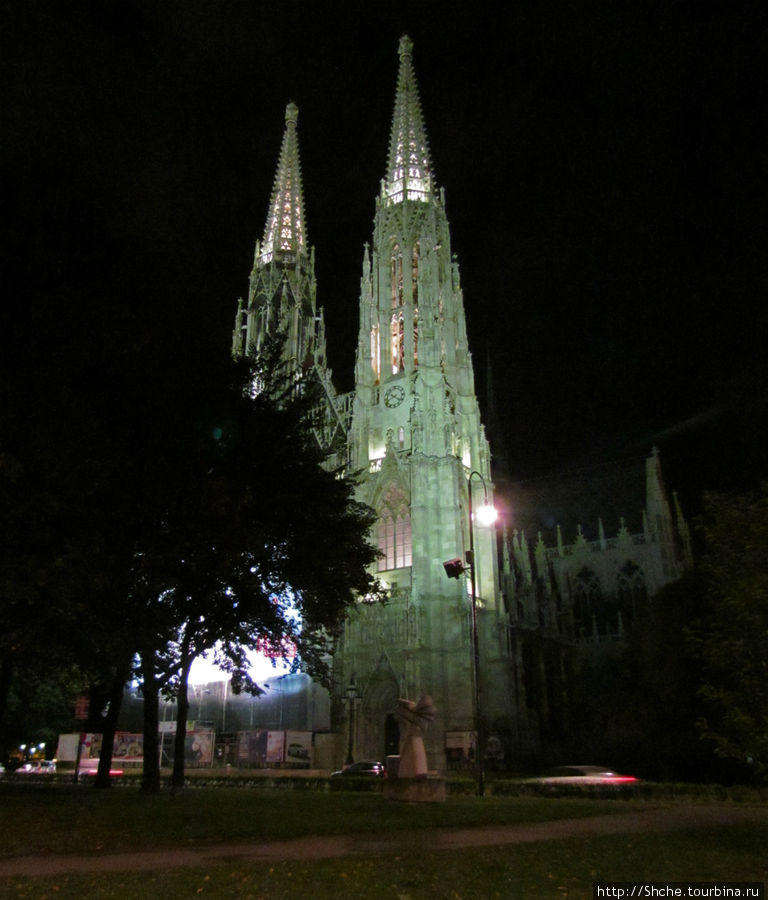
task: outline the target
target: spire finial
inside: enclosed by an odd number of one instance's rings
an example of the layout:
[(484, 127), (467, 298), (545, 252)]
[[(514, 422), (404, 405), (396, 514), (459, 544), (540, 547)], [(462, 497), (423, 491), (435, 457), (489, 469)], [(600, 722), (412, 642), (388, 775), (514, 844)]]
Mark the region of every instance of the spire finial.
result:
[(294, 254), (306, 251), (306, 238), (304, 220), (303, 195), (297, 133), (298, 108), (294, 102), (288, 102), (285, 112), (285, 127), (277, 170), (262, 245), (263, 261), (268, 262), (280, 253)]
[(405, 34), (400, 40), (399, 49), (400, 61), (386, 175), (382, 185), (382, 194), (386, 203), (395, 204), (407, 200), (427, 201), (433, 192), (431, 161), (412, 61), (412, 40)]

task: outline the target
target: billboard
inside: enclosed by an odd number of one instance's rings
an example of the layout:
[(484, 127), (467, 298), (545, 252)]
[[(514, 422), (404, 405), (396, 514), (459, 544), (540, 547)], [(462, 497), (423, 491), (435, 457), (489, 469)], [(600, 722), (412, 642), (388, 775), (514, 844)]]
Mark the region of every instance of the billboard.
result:
[(285, 731), (285, 763), (293, 768), (309, 768), (312, 757), (312, 732), (300, 731)]
[(211, 766), (213, 762), (213, 758), (215, 739), (215, 735), (213, 731), (193, 731), (187, 733), (185, 737), (185, 754), (184, 752), (185, 763), (193, 767)]
[(267, 745), (266, 762), (269, 764), (282, 763), (284, 757), (285, 741), (285, 732), (281, 731), (269, 731), (267, 734)]
[(246, 767), (258, 767), (266, 765), (267, 757), (268, 732), (265, 728), (246, 732), (240, 732), (238, 736), (238, 765)]

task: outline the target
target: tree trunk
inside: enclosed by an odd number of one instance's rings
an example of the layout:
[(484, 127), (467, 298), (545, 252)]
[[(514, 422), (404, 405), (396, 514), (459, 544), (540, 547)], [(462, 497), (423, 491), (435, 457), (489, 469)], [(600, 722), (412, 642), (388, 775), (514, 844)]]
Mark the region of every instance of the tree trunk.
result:
[(0, 748), (0, 752), (4, 752), (6, 745), (5, 735), (6, 729), (6, 715), (8, 698), (12, 679), (13, 669), (10, 657), (6, 655), (0, 663)]
[(158, 732), (159, 728), (159, 681), (156, 674), (154, 650), (145, 650), (141, 655), (141, 669), (143, 685), (142, 689), (144, 700), (143, 774), (141, 790), (145, 792), (159, 792), (161, 784), (160, 772)]
[(189, 648), (186, 641), (182, 645), (182, 664), (177, 696), (177, 709), (176, 732), (174, 742), (174, 756), (173, 771), (171, 783), (174, 790), (178, 790), (183, 787), (185, 778), (185, 760), (186, 726), (189, 708), (188, 691), (188, 679), (192, 661), (189, 652)]
[(115, 673), (109, 690), (107, 707), (102, 726), (102, 741), (97, 772), (94, 782), (94, 787), (98, 789), (105, 789), (111, 787), (110, 772), (112, 764), (114, 741), (118, 717), (121, 709), (125, 684), (131, 667), (120, 667)]

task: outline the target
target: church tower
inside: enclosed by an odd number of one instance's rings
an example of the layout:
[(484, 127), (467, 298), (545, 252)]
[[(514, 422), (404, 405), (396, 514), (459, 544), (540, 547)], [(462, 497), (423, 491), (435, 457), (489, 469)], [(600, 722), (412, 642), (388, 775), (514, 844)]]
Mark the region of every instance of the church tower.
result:
[[(359, 497), (378, 512), (375, 540), (381, 552), (377, 574), (390, 587), (391, 599), (384, 605), (361, 603), (348, 619), (337, 659), (336, 686), (339, 713), (344, 716), (352, 753), (358, 760), (397, 752), (397, 730), (391, 714), (397, 699), (432, 695), (438, 714), (426, 737), (430, 768), (444, 769), (448, 759), (467, 751), (474, 730), (473, 635), (468, 577), (448, 578), (443, 563), (458, 558), (465, 566), (470, 545), (469, 489), (475, 509), (492, 496), (489, 449), (480, 417), (468, 344), (458, 263), (452, 254), (444, 194), (436, 185), (412, 61), (412, 41), (404, 36), (399, 44), (399, 69), (387, 167), (376, 202), (373, 242), (364, 249), (360, 297), (360, 317), (349, 450), (351, 470), (363, 472)], [(473, 531), (483, 713), (487, 725), (507, 712), (508, 695), (504, 685), (496, 545), (494, 530), (475, 522)]]
[(280, 332), (286, 336), (283, 357), (289, 371), (314, 382), (318, 389), (322, 411), (315, 419), (314, 432), (320, 446), (327, 451), (336, 451), (330, 464), (343, 462), (348, 416), (348, 398), (337, 396), (332, 383), (332, 373), (326, 366), (326, 343), (323, 310), (317, 307), (314, 249), (309, 247), (306, 233), (304, 203), (297, 132), (298, 109), (294, 103), (288, 103), (285, 114), (285, 128), (263, 237), (256, 245), (246, 305), (239, 299), (236, 314), (232, 350), (234, 356), (255, 355), (260, 351), (268, 337)]
[(234, 355), (259, 352), (268, 335), (280, 330), (286, 333), (285, 357), (295, 369), (325, 361), (325, 338), (322, 312), (316, 313), (316, 284), (314, 268), (314, 250), (309, 248), (306, 235), (304, 205), (297, 133), (298, 108), (291, 102), (286, 108), (284, 134), (263, 237), (256, 245), (247, 305), (239, 301), (233, 338)]

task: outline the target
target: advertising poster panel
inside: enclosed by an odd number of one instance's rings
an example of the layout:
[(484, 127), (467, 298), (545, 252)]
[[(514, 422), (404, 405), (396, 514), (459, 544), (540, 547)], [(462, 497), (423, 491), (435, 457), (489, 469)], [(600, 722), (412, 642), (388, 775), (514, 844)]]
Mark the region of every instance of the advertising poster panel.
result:
[(113, 749), (113, 760), (122, 761), (143, 761), (143, 735), (124, 732), (119, 732), (115, 734)]
[(73, 734), (59, 734), (56, 757), (59, 762), (72, 762), (76, 761), (79, 736), (78, 732)]
[(214, 732), (210, 731), (195, 731), (185, 735), (185, 764), (194, 767), (211, 766), (213, 761), (214, 742)]
[(282, 763), (284, 758), (285, 738), (285, 732), (281, 731), (269, 731), (267, 738), (267, 749), (266, 760), (268, 764)]
[[(113, 748), (113, 759), (116, 763), (137, 762), (143, 761), (143, 735), (129, 732), (118, 732), (115, 736)], [(81, 749), (80, 765), (83, 770), (95, 770), (100, 756), (103, 740), (103, 736), (99, 733), (84, 733)], [(77, 751), (80, 734), (60, 734), (57, 752), (57, 759), (61, 762), (75, 762), (77, 758)]]
[(265, 766), (267, 759), (267, 743), (268, 733), (266, 729), (261, 729), (245, 732), (240, 732), (238, 736), (238, 762), (241, 767), (254, 767)]
[(293, 768), (309, 768), (312, 757), (312, 732), (296, 731), (285, 731), (285, 762)]
[(449, 768), (457, 769), (469, 767), (473, 764), (476, 756), (476, 733), (472, 731), (454, 731), (445, 733), (445, 741), (446, 755)]

